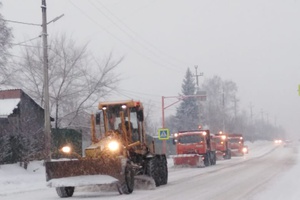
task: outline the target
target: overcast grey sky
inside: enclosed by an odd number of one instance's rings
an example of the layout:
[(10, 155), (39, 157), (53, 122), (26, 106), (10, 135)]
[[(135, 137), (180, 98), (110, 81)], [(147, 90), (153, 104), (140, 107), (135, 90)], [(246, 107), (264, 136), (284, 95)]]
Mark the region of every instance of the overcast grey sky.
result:
[[(104, 56), (112, 52), (116, 58), (125, 55), (125, 59), (121, 64), (119, 69), (122, 74), (121, 93), (116, 94), (116, 98), (121, 99), (131, 98), (153, 103), (155, 115), (159, 119), (161, 115), (161, 96), (177, 96), (181, 91), (181, 86), (187, 67), (194, 71), (194, 66), (198, 64), (198, 72), (203, 72), (202, 81), (215, 75), (219, 76), (224, 80), (231, 80), (238, 85), (238, 91), (241, 107), (249, 111), (252, 103), (255, 117), (261, 117), (261, 110), (270, 122), (280, 124), (291, 134), (299, 134), (300, 116), (300, 96), (298, 96), (297, 88), (300, 81), (300, 2), (295, 0), (194, 0), (71, 0), (47, 0), (47, 7), (48, 22), (59, 15), (66, 14), (63, 18), (48, 26), (49, 37), (62, 33), (68, 34), (80, 44), (90, 42), (90, 50), (97, 56)], [(41, 24), (41, 0), (2, 0), (3, 5), (0, 11), (6, 19)], [(10, 23), (14, 34), (16, 43), (37, 37), (41, 32), (41, 27), (14, 24)], [(176, 106), (166, 109), (166, 114), (173, 112)]]

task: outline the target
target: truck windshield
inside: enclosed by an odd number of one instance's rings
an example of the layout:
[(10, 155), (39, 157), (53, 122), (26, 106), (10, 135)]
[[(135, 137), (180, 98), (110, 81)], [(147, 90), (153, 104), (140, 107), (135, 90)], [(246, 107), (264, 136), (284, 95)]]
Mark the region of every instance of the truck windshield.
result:
[(182, 135), (184, 136), (180, 136), (179, 141), (179, 143), (183, 144), (192, 143), (199, 143), (204, 140), (203, 139), (201, 136), (202, 135)]
[(238, 143), (243, 142), (238, 138), (231, 138), (230, 141), (232, 143)]
[(221, 137), (215, 137), (214, 140), (216, 143), (221, 143), (223, 140), (222, 141)]

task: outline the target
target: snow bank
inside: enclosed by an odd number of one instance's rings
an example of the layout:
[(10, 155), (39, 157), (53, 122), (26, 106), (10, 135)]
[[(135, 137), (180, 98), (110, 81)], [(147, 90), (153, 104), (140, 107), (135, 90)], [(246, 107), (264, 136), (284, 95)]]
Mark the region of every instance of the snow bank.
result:
[(3, 195), (13, 193), (22, 193), (20, 192), (42, 189), (46, 188), (46, 186), (45, 169), (43, 165), (43, 161), (33, 161), (28, 165), (28, 169), (26, 170), (17, 164), (0, 165), (0, 196)]

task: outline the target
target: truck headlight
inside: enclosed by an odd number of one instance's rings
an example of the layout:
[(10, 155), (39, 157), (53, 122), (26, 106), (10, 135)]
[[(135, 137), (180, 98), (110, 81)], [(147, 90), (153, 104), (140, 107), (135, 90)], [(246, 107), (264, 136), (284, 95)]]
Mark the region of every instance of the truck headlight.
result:
[(247, 147), (243, 147), (242, 151), (244, 152), (242, 153), (247, 153), (248, 150)]
[(120, 148), (120, 144), (119, 143), (115, 141), (111, 141), (110, 143), (109, 141), (108, 148), (112, 151), (116, 151)]

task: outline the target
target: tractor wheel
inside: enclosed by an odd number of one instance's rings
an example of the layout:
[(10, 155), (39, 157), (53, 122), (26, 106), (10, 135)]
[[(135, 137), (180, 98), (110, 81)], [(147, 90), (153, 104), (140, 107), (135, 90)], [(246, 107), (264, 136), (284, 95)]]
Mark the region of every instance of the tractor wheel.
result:
[(123, 182), (122, 180), (122, 182), (118, 184), (118, 190), (120, 194), (131, 194), (133, 192), (134, 188), (134, 171), (131, 167), (127, 165), (125, 168), (125, 178)]
[(152, 158), (148, 160), (146, 168), (146, 174), (154, 179), (155, 183), (155, 184), (157, 187), (160, 186), (161, 182), (161, 176), (159, 172), (159, 166), (157, 160), (158, 160), (157, 157), (152, 157)]
[(59, 197), (63, 198), (68, 197), (74, 196), (73, 195), (74, 191), (74, 187), (58, 187), (57, 186), (56, 191)]
[(168, 171), (167, 160), (165, 155), (162, 155), (160, 158), (161, 166), (160, 170), (161, 174), (161, 181), (160, 185), (166, 185), (168, 181)]

